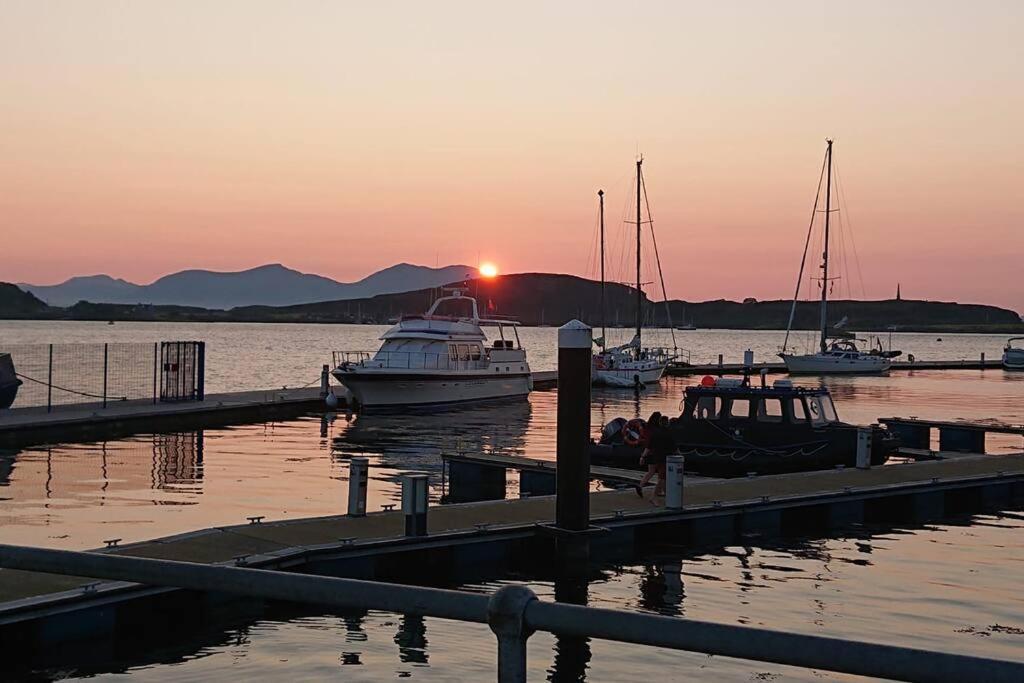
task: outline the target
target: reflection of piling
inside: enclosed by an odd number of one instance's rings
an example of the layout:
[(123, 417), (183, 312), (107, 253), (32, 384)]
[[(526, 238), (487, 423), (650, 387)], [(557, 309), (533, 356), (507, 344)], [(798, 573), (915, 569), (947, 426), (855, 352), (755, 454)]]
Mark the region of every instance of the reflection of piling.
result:
[(330, 392), (329, 379), (329, 366), (325, 363), (322, 367), (320, 382), (320, 398), (325, 399)]
[(560, 558), (570, 564), (587, 560), (588, 550), (585, 534), (589, 528), (590, 508), (589, 494), (590, 462), (589, 454), (592, 345), (592, 329), (575, 319), (558, 329), (558, 364), (556, 502), (555, 525), (559, 531), (558, 543)]

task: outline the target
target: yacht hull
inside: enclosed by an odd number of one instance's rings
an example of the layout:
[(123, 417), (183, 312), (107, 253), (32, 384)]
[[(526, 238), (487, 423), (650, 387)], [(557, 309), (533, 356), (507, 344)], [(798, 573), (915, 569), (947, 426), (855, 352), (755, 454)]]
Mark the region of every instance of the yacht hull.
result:
[(864, 355), (852, 358), (845, 358), (819, 354), (799, 355), (780, 354), (789, 374), (880, 374), (889, 371), (891, 367), (891, 360), (880, 356)]
[(665, 365), (657, 365), (653, 367), (608, 369), (594, 369), (593, 374), (593, 383), (596, 385), (626, 387), (633, 387), (637, 381), (643, 384), (656, 383), (660, 381), (665, 371)]
[(332, 374), (351, 394), (361, 410), (376, 410), (406, 407), (440, 407), (465, 403), (511, 398), (525, 398), (532, 389), (532, 379), (529, 373), (504, 373), (500, 374), (470, 373), (396, 373), (348, 371), (338, 369)]

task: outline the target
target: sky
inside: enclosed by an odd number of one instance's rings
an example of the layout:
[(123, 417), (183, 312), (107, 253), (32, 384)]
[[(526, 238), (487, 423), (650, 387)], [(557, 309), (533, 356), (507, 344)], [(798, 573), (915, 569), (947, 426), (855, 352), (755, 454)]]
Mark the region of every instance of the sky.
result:
[(0, 222), (5, 250), (0, 280), (51, 284), (74, 275), (105, 273), (142, 283), (183, 268), (234, 270), (275, 262), (342, 280), (353, 280), (398, 261), (435, 265), (494, 261), (502, 272), (565, 272), (593, 277), (598, 188), (607, 192), (609, 232), (622, 231), (636, 155), (641, 154), (668, 295), (690, 300), (791, 297), (826, 142), (832, 136), (844, 195), (843, 219), (856, 239), (859, 273), (852, 295), (889, 299), (900, 282), (904, 297), (990, 303), (1024, 311), (1024, 279), (1018, 274), (1024, 245), (1024, 67), (1018, 39), (1024, 32), (1024, 2), (944, 2), (536, 2), (146, 1), (0, 0)]

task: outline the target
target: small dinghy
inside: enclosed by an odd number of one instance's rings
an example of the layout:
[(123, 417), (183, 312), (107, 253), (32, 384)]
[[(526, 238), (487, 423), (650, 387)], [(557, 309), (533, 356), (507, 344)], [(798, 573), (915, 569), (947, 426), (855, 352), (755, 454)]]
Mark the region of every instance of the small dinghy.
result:
[(7, 353), (0, 353), (0, 409), (7, 409), (12, 405), (17, 395), (18, 390), (23, 382), (17, 376), (11, 356)]

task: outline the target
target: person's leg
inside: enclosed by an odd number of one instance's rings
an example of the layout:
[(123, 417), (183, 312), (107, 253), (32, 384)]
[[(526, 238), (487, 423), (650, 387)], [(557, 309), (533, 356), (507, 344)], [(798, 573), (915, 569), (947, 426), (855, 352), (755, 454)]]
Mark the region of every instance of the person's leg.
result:
[(656, 472), (656, 466), (652, 464), (647, 466), (647, 470), (646, 472), (638, 484), (634, 487), (638, 495), (642, 497), (642, 490), (650, 481)]
[(656, 469), (658, 480), (654, 493), (655, 496), (664, 496), (666, 489), (666, 464), (658, 464)]

